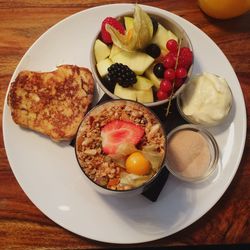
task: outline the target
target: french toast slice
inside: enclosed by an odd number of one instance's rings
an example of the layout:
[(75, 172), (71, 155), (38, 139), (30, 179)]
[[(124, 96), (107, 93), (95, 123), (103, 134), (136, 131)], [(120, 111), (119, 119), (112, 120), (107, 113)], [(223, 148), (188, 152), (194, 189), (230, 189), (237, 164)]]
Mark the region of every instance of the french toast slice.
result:
[(62, 65), (57, 67), (57, 69), (51, 72), (21, 71), (16, 78), (11, 84), (8, 96), (8, 103), (10, 107), (12, 117), (15, 123), (19, 124), (20, 126), (28, 128), (48, 136), (55, 141), (69, 140), (74, 137), (81, 122), (93, 98), (94, 84), (92, 73), (86, 68), (80, 67), (73, 65)]

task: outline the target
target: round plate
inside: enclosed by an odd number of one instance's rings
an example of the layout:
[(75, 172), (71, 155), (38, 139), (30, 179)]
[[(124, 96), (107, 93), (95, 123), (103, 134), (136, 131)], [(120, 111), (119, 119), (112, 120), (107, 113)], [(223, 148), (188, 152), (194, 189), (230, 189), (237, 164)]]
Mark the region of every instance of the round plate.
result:
[[(239, 165), (244, 147), (246, 135), (246, 113), (244, 101), (241, 89), (234, 71), (225, 56), (212, 40), (196, 27), (182, 18), (166, 11), (147, 6), (141, 6), (145, 11), (156, 12), (174, 19), (186, 30), (192, 42), (195, 56), (194, 73), (206, 71), (211, 72), (226, 78), (232, 90), (234, 97), (233, 107), (228, 120), (223, 125), (209, 130), (217, 140), (220, 150), (219, 170), (207, 181), (201, 184), (194, 185), (185, 183), (170, 176), (157, 202), (151, 202), (141, 195), (127, 199), (103, 196), (95, 192), (88, 183), (80, 169), (75, 158), (74, 148), (66, 144), (58, 144), (39, 134), (19, 127), (13, 121), (6, 100), (3, 115), (3, 126), (4, 140), (7, 154), (11, 167), (18, 182), (32, 202), (47, 216), (56, 223), (70, 231), (82, 236), (99, 241), (113, 243), (139, 243), (155, 240), (172, 234), (186, 227), (204, 215), (219, 199), (225, 191), (232, 180)], [(133, 11), (135, 5), (125, 4), (115, 4), (93, 8), (78, 13), (63, 20), (43, 34), (25, 54), (15, 71), (11, 80), (12, 82), (19, 72), (24, 69), (42, 71), (54, 70), (57, 65), (64, 64), (74, 64), (81, 66), (90, 67), (90, 46), (104, 18), (108, 16), (119, 16), (124, 12)]]

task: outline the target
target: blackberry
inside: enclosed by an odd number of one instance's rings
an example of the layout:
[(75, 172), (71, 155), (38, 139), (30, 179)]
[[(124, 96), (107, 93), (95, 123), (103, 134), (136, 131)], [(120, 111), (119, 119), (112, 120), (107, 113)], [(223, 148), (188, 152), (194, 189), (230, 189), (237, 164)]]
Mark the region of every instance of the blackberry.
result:
[(108, 68), (108, 75), (112, 80), (117, 82), (117, 83), (123, 87), (129, 87), (136, 83), (137, 79), (136, 78), (136, 74), (126, 65), (124, 65), (120, 63), (115, 63)]
[(110, 74), (108, 74), (104, 76), (102, 80), (102, 81), (106, 87), (109, 91), (113, 92), (115, 87), (116, 82), (108, 75)]

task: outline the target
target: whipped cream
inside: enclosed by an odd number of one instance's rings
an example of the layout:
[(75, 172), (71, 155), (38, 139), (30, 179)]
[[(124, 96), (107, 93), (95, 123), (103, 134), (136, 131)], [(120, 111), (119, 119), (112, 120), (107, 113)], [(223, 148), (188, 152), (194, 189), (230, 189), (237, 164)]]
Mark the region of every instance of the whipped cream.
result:
[(181, 106), (182, 111), (187, 118), (195, 123), (206, 125), (214, 125), (220, 123), (228, 114), (230, 110), (232, 102), (232, 94), (230, 89), (225, 79), (217, 76), (213, 74), (205, 72), (192, 78), (185, 88), (183, 92), (180, 94)]

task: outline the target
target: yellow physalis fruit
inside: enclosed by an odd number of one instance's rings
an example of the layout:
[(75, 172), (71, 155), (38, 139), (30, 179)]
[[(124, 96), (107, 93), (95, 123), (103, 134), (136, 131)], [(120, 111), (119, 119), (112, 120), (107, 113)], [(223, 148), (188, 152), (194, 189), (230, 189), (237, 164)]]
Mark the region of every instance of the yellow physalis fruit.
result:
[(150, 170), (151, 170), (151, 166), (150, 162), (146, 159), (142, 153), (137, 151), (137, 152), (132, 153), (127, 159), (126, 162), (126, 169), (128, 173), (130, 173), (138, 175), (145, 175), (149, 174)]
[(239, 16), (243, 14), (249, 10), (250, 8), (250, 0), (219, 0), (221, 1), (215, 0), (198, 0), (198, 3), (201, 9), (209, 16), (219, 19), (227, 19)]

